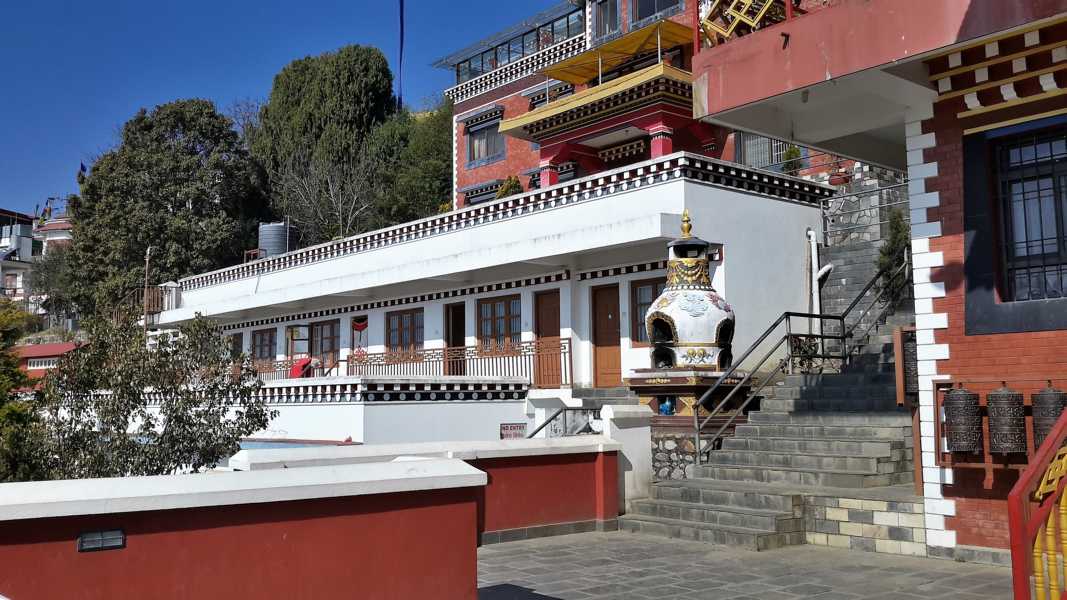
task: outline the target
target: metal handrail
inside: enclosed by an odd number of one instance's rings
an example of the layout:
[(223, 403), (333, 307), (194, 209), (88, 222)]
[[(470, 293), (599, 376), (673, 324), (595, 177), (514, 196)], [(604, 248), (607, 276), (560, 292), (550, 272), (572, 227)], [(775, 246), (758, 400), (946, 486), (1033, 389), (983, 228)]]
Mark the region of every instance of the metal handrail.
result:
[[(839, 359), (846, 364), (853, 351), (848, 342), (862, 320), (887, 292), (889, 286), (883, 285), (869, 306), (861, 313), (856, 323), (846, 329), (846, 319), (870, 291), (887, 273), (891, 273), (887, 281), (892, 282), (902, 273), (906, 273), (910, 263), (910, 254), (905, 250), (902, 262), (898, 265), (881, 268), (870, 280), (842, 313), (837, 315), (786, 311), (776, 319), (696, 402), (693, 411), (695, 451), (695, 464), (700, 467), (704, 452), (701, 446), (701, 431), (715, 416), (722, 412), (736, 393), (752, 380), (753, 376), (785, 343), (787, 354), (757, 387), (749, 392), (736, 411), (711, 437), (708, 446), (708, 451), (712, 450), (715, 444), (726, 430), (770, 382), (788, 365), (792, 365), (794, 359), (792, 347), (788, 342), (796, 338), (827, 340), (839, 340), (841, 344), (840, 354), (819, 353), (818, 357)], [(701, 422), (699, 410), (725, 382), (730, 381), (739, 371), (741, 366), (771, 335), (782, 323), (786, 323), (786, 332), (759, 360), (710, 412)], [(839, 335), (820, 333), (792, 333), (791, 318), (819, 319), (821, 325), (825, 321), (838, 321), (842, 330)], [(888, 306), (879, 314), (879, 320), (889, 310)], [(863, 335), (870, 331), (869, 326)]]
[(536, 428), (531, 433), (526, 436), (529, 439), (535, 436), (557, 418), (561, 414), (565, 412), (567, 407), (562, 407), (558, 409), (549, 417)]

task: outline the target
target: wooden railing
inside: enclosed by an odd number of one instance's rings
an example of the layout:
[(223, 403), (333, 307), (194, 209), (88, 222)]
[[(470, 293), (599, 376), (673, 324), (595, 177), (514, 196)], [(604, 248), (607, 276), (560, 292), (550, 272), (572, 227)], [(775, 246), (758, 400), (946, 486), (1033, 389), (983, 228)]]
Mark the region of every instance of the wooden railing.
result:
[(1067, 480), (1067, 449), (1063, 446), (1067, 436), (1067, 412), (1064, 412), (1020, 476), (1008, 497), (1008, 507), (1014, 600), (1060, 600), (1066, 596), (1067, 564), (1067, 498), (1063, 493)]
[(572, 381), (570, 339), (558, 340), (541, 340), (508, 344), (501, 347), (480, 345), (352, 355), (348, 362), (348, 374), (354, 376), (457, 376), (480, 377), (519, 377), (528, 379), (533, 387), (548, 388), (570, 387)]
[[(294, 378), (292, 372), (293, 366), (301, 359), (287, 359), (279, 361), (257, 361), (253, 364), (262, 381), (271, 381)], [(303, 368), (297, 378), (310, 377), (327, 377), (344, 375), (346, 371), (345, 361), (336, 360), (324, 362), (315, 360)]]
[[(366, 354), (357, 352), (349, 356), (347, 360), (325, 361), (313, 360), (298, 377), (364, 376), (402, 376), (423, 377), (430, 376), (515, 377), (529, 379), (531, 387), (550, 388), (570, 387), (572, 381), (570, 339), (559, 340), (540, 340), (507, 345), (503, 347), (481, 346), (452, 347)], [(289, 359), (278, 361), (258, 361), (255, 365), (262, 381), (269, 381), (293, 378), (292, 369), (299, 359)]]

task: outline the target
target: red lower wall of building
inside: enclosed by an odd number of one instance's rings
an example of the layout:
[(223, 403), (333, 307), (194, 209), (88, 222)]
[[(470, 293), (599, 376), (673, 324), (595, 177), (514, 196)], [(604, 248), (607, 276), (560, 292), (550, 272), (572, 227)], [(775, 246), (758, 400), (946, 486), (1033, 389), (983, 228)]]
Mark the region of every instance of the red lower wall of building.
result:
[[(398, 599), (426, 598), (473, 599), (477, 598), (477, 515), (475, 487), (276, 503), (0, 522), (0, 594), (14, 600), (151, 598), (157, 600), (196, 598), (200, 600), (246, 598), (287, 600), (337, 598)], [(128, 543), (124, 549), (78, 553), (75, 540), (83, 532), (119, 528), (125, 531)]]
[(493, 532), (527, 527), (595, 520), (601, 521), (614, 519), (618, 516), (617, 465), (617, 452), (551, 455), (472, 460), (467, 463), (487, 473), (489, 482), (479, 493), (479, 532)]

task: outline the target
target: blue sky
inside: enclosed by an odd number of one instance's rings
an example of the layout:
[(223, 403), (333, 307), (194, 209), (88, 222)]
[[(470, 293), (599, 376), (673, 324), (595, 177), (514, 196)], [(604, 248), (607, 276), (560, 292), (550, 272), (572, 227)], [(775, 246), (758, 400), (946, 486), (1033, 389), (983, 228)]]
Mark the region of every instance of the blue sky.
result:
[[(31, 213), (46, 197), (77, 192), (75, 174), (79, 165), (115, 144), (121, 125), (141, 107), (149, 108), (177, 98), (208, 97), (224, 110), (239, 99), (266, 99), (274, 75), (291, 60), (328, 51), (353, 42), (383, 48), (396, 74), (398, 3), (361, 0), (181, 0), (76, 2), (41, 0), (5, 3), (0, 34), (0, 207)], [(429, 66), (435, 60), (553, 5), (553, 0), (407, 0), (404, 88), (405, 103), (418, 107), (452, 83), (449, 72)]]

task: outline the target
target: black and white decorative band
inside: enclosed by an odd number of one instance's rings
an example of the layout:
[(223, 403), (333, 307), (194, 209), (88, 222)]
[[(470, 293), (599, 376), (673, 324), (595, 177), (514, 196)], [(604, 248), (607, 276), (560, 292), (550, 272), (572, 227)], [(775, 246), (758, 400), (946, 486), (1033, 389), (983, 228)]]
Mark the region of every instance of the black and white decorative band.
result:
[(222, 330), (227, 331), (298, 321), (320, 319), (331, 316), (424, 302), (430, 302), (438, 300), (519, 288), (569, 280), (571, 276), (569, 270), (556, 273), (527, 278), (466, 287), (398, 298), (375, 301), (353, 305), (243, 322), (223, 326)]
[(619, 266), (601, 269), (582, 272), (578, 273), (578, 280), (582, 281), (628, 274), (647, 272), (666, 269), (667, 264), (667, 260), (653, 262), (641, 263), (623, 266)]
[(500, 105), (493, 105), (479, 110), (473, 114), (467, 116), (459, 120), (468, 128), (489, 121), (501, 118), (504, 112), (504, 107)]

